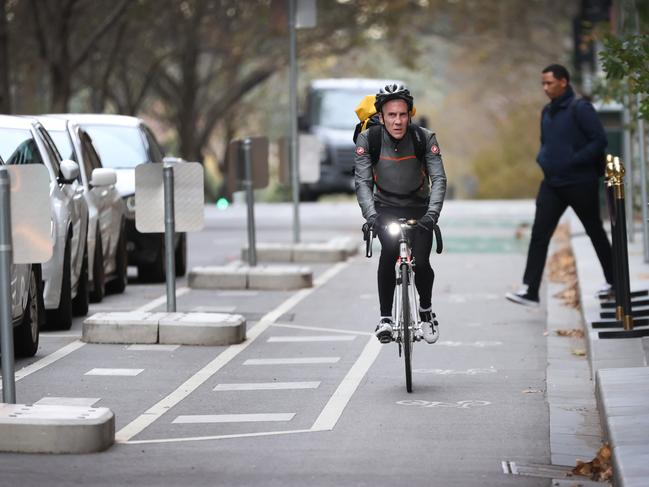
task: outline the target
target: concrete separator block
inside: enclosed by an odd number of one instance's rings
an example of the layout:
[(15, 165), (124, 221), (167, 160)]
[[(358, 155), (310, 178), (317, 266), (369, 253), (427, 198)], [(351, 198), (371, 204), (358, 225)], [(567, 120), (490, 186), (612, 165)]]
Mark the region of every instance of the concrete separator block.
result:
[(133, 312), (107, 312), (97, 313), (84, 320), (82, 332), (82, 341), (90, 343), (113, 343), (117, 344), (128, 343), (152, 344), (158, 342), (158, 321), (160, 313), (131, 311)]
[(227, 266), (218, 266), (198, 267), (191, 269), (188, 275), (188, 284), (190, 288), (201, 289), (246, 289), (248, 284), (247, 267), (243, 267), (232, 265)]
[(304, 243), (302, 244), (295, 244), (293, 251), (293, 262), (299, 263), (310, 262), (319, 263), (340, 262), (346, 260), (347, 254), (344, 248), (335, 246), (329, 243), (322, 244), (314, 243)]
[(73, 406), (34, 405), (12, 404), (0, 404), (0, 452), (71, 454), (99, 452), (107, 449), (114, 443), (115, 431), (115, 416), (109, 408), (94, 408)]
[(168, 344), (197, 345), (222, 346), (240, 343), (245, 340), (246, 332), (246, 322), (244, 316), (219, 313), (172, 313), (160, 319), (159, 324), (159, 344)]
[[(303, 263), (308, 262), (327, 263), (344, 261), (349, 257), (358, 253), (358, 249), (360, 245), (359, 240), (352, 239), (351, 237), (337, 237), (325, 242), (287, 243), (258, 243), (256, 247), (258, 262), (290, 262)], [(241, 257), (242, 261), (248, 261), (248, 248), (244, 247), (241, 251)]]
[(251, 289), (272, 289), (291, 290), (295, 289), (308, 288), (313, 286), (313, 273), (308, 267), (288, 266), (257, 266), (248, 268), (248, 287)]

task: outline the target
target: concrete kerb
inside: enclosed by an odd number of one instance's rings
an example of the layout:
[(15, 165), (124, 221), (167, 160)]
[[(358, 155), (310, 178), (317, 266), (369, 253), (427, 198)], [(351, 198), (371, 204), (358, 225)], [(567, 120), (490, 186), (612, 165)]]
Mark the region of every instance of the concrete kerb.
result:
[(313, 271), (308, 267), (292, 265), (261, 265), (252, 267), (245, 265), (232, 266), (213, 266), (193, 268), (189, 273), (188, 278), (189, 287), (195, 289), (236, 289), (293, 290), (313, 287)]
[[(357, 240), (350, 237), (337, 237), (325, 242), (303, 243), (258, 243), (256, 247), (257, 256), (257, 260), (261, 262), (326, 263), (341, 262), (352, 256), (357, 254), (360, 244)], [(244, 247), (241, 251), (241, 257), (242, 261), (247, 261), (248, 257), (248, 248)]]
[(218, 346), (225, 346), (244, 342), (246, 335), (246, 319), (240, 315), (217, 313), (163, 313), (139, 312), (135, 311), (116, 313), (98, 313), (89, 317), (84, 321), (83, 328), (82, 341), (90, 343), (137, 344), (159, 343), (164, 344)]
[(104, 451), (114, 443), (115, 431), (115, 416), (109, 408), (94, 408), (74, 406), (0, 404), (0, 448), (1, 452), (68, 454), (90, 453)]
[[(602, 272), (594, 250), (579, 221), (573, 216), (571, 220), (572, 236), (571, 243), (576, 262), (583, 319), (591, 371), (596, 383), (596, 396), (601, 424), (605, 439), (611, 445), (615, 486), (647, 486), (649, 454), (649, 373), (646, 355), (641, 338), (599, 339), (599, 329), (592, 329), (591, 322), (600, 320), (600, 303), (596, 295), (598, 283), (603, 282)], [(649, 265), (642, 262), (641, 242), (629, 243), (629, 264), (632, 290), (649, 287), (645, 277), (649, 269)]]

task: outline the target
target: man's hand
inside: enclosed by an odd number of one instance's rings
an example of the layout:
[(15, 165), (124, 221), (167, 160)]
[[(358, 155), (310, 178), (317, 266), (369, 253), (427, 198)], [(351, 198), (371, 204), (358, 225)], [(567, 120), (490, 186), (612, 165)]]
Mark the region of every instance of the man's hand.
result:
[(378, 217), (378, 214), (374, 214), (369, 217), (368, 217), (366, 221), (363, 225), (362, 227), (362, 231), (364, 235), (369, 235), (369, 232), (374, 229), (374, 226), (377, 221)]
[(425, 231), (433, 232), (435, 226), (438, 220), (432, 215), (427, 213), (417, 221), (417, 226)]

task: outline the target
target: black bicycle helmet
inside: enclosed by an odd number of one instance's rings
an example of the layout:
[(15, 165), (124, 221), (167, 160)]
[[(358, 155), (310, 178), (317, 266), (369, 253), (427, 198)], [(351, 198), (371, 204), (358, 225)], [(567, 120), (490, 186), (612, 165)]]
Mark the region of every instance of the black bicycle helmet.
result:
[(404, 84), (393, 83), (387, 85), (379, 90), (380, 91), (376, 94), (375, 107), (377, 112), (381, 112), (382, 106), (388, 101), (398, 99), (404, 100), (407, 104), (408, 110), (409, 112), (413, 110), (413, 98), (408, 89)]

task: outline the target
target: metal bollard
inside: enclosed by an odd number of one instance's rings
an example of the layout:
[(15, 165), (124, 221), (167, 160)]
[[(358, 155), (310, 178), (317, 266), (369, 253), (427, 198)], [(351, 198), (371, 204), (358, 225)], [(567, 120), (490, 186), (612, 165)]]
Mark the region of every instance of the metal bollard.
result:
[(612, 193), (614, 210), (611, 214), (613, 241), (616, 306), (616, 319), (622, 322), (624, 330), (633, 330), (633, 321), (631, 299), (628, 257), (625, 200), (624, 183), (625, 167), (618, 157), (613, 158), (609, 155), (606, 167), (606, 174), (607, 186)]
[(243, 185), (246, 192), (247, 206), (248, 243), (248, 262), (250, 266), (257, 266), (256, 241), (254, 210), (254, 194), (252, 168), (251, 145), (251, 140), (247, 138), (242, 141), (241, 147), (242, 155), (242, 159), (244, 163), (244, 176)]
[(1, 344), (0, 348), (2, 372), (3, 403), (16, 404), (14, 358), (14, 345), (13, 326), (11, 312), (11, 268), (13, 257), (11, 227), (10, 194), (10, 177), (6, 168), (0, 168), (0, 338)]
[(165, 248), (166, 270), (167, 312), (176, 312), (175, 251), (174, 239), (175, 233), (174, 180), (172, 163), (163, 167), (163, 183), (164, 191), (165, 217)]

